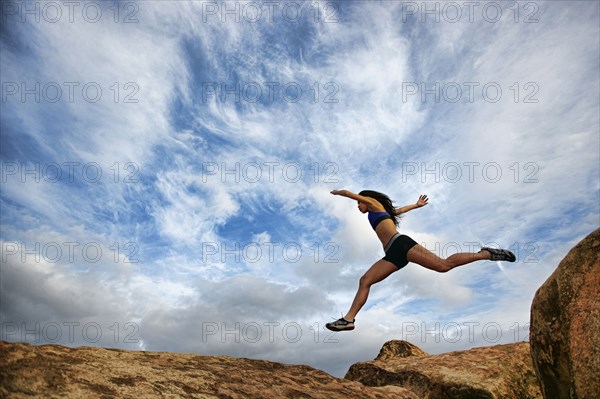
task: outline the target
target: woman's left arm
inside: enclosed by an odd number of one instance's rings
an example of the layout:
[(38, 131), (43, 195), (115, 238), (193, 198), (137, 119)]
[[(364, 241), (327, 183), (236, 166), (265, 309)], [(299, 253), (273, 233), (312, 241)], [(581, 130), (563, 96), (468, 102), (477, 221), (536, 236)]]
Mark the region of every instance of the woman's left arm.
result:
[(395, 209), (395, 214), (398, 215), (424, 206), (428, 204), (428, 199), (427, 195), (421, 195), (416, 203), (398, 208)]

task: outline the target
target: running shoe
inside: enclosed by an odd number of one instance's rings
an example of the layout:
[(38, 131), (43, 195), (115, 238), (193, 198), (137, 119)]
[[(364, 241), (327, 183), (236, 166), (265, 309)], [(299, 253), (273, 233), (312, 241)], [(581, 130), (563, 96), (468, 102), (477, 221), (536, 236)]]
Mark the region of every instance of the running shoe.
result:
[(350, 321), (345, 320), (343, 317), (332, 323), (326, 323), (326, 328), (332, 331), (349, 331), (354, 329), (354, 320), (350, 322)]
[(516, 258), (514, 254), (510, 251), (505, 249), (498, 249), (486, 247), (482, 247), (481, 251), (486, 251), (490, 253), (492, 257), (488, 260), (495, 261), (502, 261), (515, 262)]

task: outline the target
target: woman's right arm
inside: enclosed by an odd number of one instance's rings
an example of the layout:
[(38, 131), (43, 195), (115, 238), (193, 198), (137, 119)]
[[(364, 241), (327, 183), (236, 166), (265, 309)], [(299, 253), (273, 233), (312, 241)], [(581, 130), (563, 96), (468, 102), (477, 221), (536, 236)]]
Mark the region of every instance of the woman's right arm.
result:
[(349, 198), (356, 200), (362, 201), (362, 198), (367, 198), (351, 192), (347, 190), (332, 190), (330, 194), (337, 195)]
[(379, 202), (372, 198), (353, 193), (353, 192), (346, 190), (333, 190), (332, 189), (331, 194), (345, 197), (367, 204), (368, 207), (375, 206), (378, 208), (382, 206)]
[(348, 194), (353, 194), (347, 190), (332, 190), (330, 193), (334, 195), (336, 195), (348, 197)]

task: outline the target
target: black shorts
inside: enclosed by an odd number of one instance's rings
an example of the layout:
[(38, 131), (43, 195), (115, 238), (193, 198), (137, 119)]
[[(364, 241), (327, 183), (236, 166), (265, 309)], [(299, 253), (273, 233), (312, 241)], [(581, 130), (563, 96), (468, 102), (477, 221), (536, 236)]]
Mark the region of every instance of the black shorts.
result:
[(403, 268), (405, 266), (409, 263), (407, 259), (407, 254), (410, 249), (418, 243), (406, 235), (401, 235), (398, 233), (392, 237), (388, 243), (385, 248), (385, 256), (382, 258), (392, 263), (399, 269)]

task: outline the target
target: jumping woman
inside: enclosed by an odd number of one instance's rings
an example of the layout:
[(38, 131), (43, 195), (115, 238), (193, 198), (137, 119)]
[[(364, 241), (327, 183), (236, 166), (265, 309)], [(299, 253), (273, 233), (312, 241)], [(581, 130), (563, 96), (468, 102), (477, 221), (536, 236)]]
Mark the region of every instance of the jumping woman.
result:
[(347, 190), (333, 190), (330, 194), (343, 196), (357, 201), (360, 212), (368, 214), (368, 219), (384, 248), (385, 256), (375, 263), (371, 267), (360, 279), (358, 291), (347, 314), (335, 322), (325, 324), (327, 328), (332, 331), (354, 330), (355, 316), (366, 302), (372, 285), (381, 281), (410, 262), (416, 263), (426, 268), (439, 272), (446, 272), (458, 266), (481, 260), (504, 261), (514, 262), (516, 258), (514, 254), (508, 250), (484, 247), (477, 253), (456, 253), (445, 259), (439, 257), (416, 242), (408, 236), (399, 234), (396, 229), (398, 225), (397, 216), (417, 208), (427, 205), (428, 199), (426, 195), (421, 195), (416, 203), (398, 208), (394, 208), (391, 199), (386, 195), (375, 191), (365, 190), (355, 194)]

